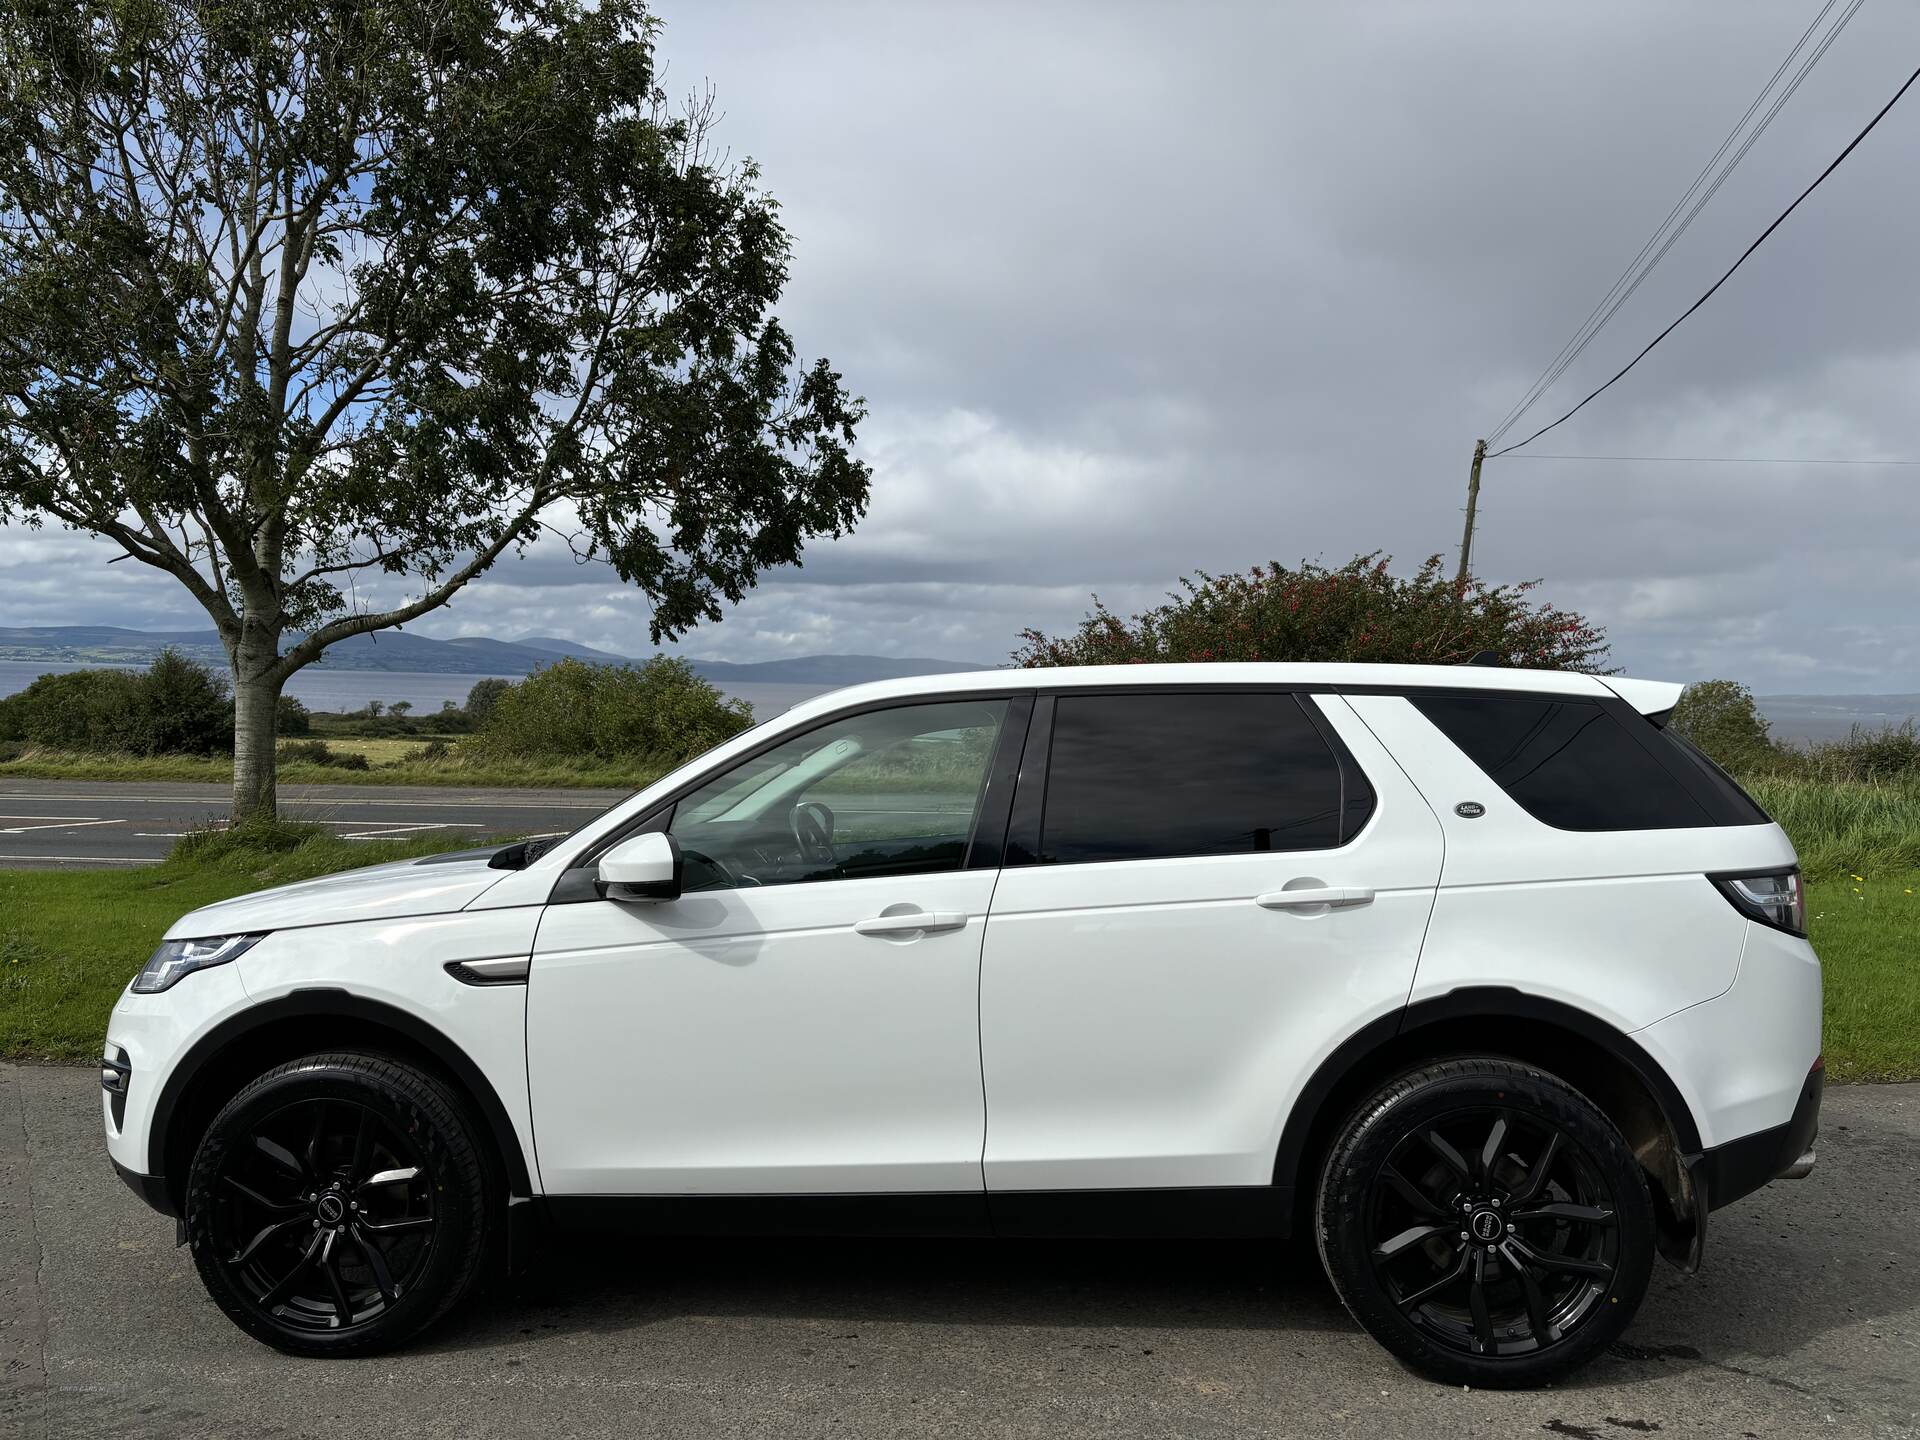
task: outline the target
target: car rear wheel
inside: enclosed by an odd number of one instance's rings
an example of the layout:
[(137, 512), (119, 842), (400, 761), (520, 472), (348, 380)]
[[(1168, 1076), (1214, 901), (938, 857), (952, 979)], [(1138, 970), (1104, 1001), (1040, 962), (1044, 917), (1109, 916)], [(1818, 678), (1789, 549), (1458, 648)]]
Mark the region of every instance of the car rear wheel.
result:
[(1535, 1386), (1597, 1355), (1626, 1328), (1646, 1291), (1655, 1246), (1652, 1204), (1646, 1182), (1624, 1138), (1600, 1111), (1563, 1081), (1529, 1066), (1491, 1057), (1436, 1063), (1391, 1081), (1354, 1110), (1329, 1152), (1317, 1196), (1317, 1234), (1325, 1270), (1350, 1312), (1386, 1348), (1422, 1374), (1450, 1383), (1492, 1387)]
[(208, 1292), (233, 1321), (254, 1337), (292, 1354), (321, 1355), (366, 1354), (402, 1343), (433, 1323), (470, 1291), (479, 1272), (487, 1228), (486, 1172), (470, 1123), (456, 1097), (435, 1076), (390, 1058), (339, 1052), (310, 1056), (276, 1067), (247, 1084), (215, 1117), (193, 1155), (185, 1215), (191, 1252)]

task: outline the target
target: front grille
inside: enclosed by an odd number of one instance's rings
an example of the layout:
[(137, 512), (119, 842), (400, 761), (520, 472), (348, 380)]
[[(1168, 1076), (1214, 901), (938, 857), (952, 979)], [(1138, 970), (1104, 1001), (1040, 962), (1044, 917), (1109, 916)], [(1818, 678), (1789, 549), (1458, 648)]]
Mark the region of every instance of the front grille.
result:
[(109, 1097), (109, 1109), (114, 1126), (118, 1129), (123, 1122), (131, 1076), (131, 1065), (126, 1051), (119, 1046), (109, 1046), (101, 1061), (101, 1085)]

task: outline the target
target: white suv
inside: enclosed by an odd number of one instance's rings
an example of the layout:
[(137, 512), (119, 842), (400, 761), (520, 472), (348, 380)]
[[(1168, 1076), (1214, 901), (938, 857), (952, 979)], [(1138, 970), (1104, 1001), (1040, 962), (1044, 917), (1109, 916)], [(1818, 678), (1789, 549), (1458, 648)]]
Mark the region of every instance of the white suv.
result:
[(1699, 1262), (1709, 1211), (1810, 1164), (1821, 1089), (1821, 985), (1790, 841), (1722, 772), (1660, 728), (1678, 685), (1494, 668), (1228, 664), (970, 673), (867, 685), (811, 700), (690, 763), (565, 838), (373, 868), (213, 904), (180, 920), (113, 1011), (103, 1062), (107, 1142), (118, 1170), (179, 1228), (214, 1299), (250, 1335), (300, 1354), (357, 1354), (403, 1341), (450, 1309), (500, 1251), (510, 1263), (532, 1220), (670, 1233), (1315, 1237), (1331, 1280), (1356, 1318), (1393, 1353), (1430, 1376), (1472, 1385), (1533, 1384), (1597, 1353), (1630, 1322), (1657, 1250), (1688, 1270)]

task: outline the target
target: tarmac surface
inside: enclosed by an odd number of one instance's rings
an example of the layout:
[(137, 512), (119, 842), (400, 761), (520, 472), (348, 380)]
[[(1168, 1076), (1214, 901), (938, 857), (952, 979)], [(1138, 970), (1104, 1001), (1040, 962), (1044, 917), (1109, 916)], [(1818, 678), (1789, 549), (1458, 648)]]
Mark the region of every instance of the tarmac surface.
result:
[(1659, 1264), (1650, 1296), (1621, 1344), (1562, 1386), (1523, 1394), (1434, 1386), (1397, 1367), (1341, 1311), (1306, 1247), (1217, 1244), (949, 1242), (659, 1242), (555, 1244), (529, 1276), (455, 1315), (406, 1352), (359, 1361), (292, 1360), (246, 1339), (211, 1305), (171, 1227), (118, 1183), (104, 1155), (96, 1073), (90, 1069), (0, 1066), (0, 1436), (200, 1437), (849, 1436), (1337, 1436), (1394, 1437), (1913, 1436), (1920, 1425), (1920, 1086), (1829, 1088), (1814, 1176), (1775, 1185), (1715, 1215), (1705, 1270), (1689, 1278)]
[[(0, 783), (0, 868), (88, 869), (139, 866), (159, 862), (188, 828), (224, 823), (231, 793), (224, 785), (10, 779)], [(492, 836), (569, 832), (630, 792), (614, 790), (541, 790), (339, 785), (281, 786), (279, 811), (284, 818), (327, 825), (348, 840), (409, 838), (445, 833), (481, 842)]]

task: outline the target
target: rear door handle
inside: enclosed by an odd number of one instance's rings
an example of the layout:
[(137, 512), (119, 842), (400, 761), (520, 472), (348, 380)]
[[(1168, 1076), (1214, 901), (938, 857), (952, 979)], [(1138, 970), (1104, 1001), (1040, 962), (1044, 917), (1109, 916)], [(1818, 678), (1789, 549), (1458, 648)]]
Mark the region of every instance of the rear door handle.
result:
[(906, 932), (950, 930), (963, 927), (968, 921), (968, 912), (952, 911), (914, 912), (886, 914), (857, 921), (853, 927), (857, 933), (865, 935), (892, 935)]
[(1356, 887), (1317, 887), (1267, 892), (1256, 897), (1256, 903), (1265, 909), (1294, 909), (1322, 906), (1345, 908), (1369, 904), (1375, 899), (1375, 892), (1372, 888)]

